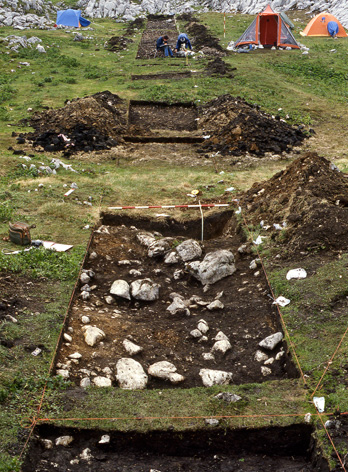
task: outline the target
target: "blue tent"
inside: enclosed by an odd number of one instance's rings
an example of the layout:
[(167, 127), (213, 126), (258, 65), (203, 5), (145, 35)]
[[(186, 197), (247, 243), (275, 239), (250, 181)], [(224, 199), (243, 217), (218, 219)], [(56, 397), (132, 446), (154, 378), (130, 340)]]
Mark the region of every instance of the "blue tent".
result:
[(88, 26), (91, 22), (85, 19), (81, 16), (81, 10), (77, 10), (69, 9), (66, 10), (61, 10), (57, 12), (57, 16), (56, 25), (72, 26), (73, 27)]

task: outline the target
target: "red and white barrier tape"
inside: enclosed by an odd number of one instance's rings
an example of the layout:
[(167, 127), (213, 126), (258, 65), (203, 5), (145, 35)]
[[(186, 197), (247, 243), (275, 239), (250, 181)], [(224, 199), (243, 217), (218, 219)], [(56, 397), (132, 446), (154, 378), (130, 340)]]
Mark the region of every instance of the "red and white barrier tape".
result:
[(112, 207), (108, 207), (109, 210), (120, 210), (141, 209), (162, 209), (183, 208), (202, 208), (223, 207), (227, 207), (231, 205), (231, 203), (228, 203), (224, 204), (204, 204), (198, 205), (200, 204), (193, 205), (195, 204), (177, 205), (160, 205), (138, 206), (126, 206)]

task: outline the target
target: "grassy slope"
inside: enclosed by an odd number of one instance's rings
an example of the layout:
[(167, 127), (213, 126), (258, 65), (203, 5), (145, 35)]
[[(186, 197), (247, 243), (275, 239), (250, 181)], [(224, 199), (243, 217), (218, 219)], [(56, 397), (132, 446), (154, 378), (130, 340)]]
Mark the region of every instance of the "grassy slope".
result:
[[(48, 51), (45, 56), (31, 50), (0, 55), (0, 147), (1, 151), (0, 186), (0, 235), (7, 235), (8, 220), (22, 220), (36, 224), (35, 237), (70, 243), (75, 246), (71, 253), (57, 261), (45, 256), (40, 260), (30, 253), (19, 262), (4, 256), (0, 256), (0, 267), (4, 270), (33, 272), (33, 266), (38, 276), (51, 277), (55, 282), (55, 291), (41, 316), (29, 326), (24, 320), (14, 327), (9, 323), (1, 325), (8, 340), (26, 336), (30, 328), (33, 340), (48, 344), (53, 350), (76, 274), (71, 265), (77, 269), (90, 234), (82, 227), (97, 220), (100, 206), (124, 203), (144, 203), (182, 201), (189, 189), (216, 181), (215, 168), (211, 167), (184, 168), (162, 164), (131, 165), (123, 160), (117, 168), (114, 161), (83, 161), (74, 158), (69, 161), (79, 173), (60, 170), (56, 176), (36, 178), (19, 168), (20, 160), (6, 149), (14, 143), (11, 131), (22, 131), (18, 126), (10, 125), (28, 116), (27, 107), (40, 110), (42, 106), (59, 107), (68, 99), (108, 90), (125, 98), (206, 101), (223, 93), (242, 96), (261, 105), (267, 112), (289, 114), (293, 121), (311, 124), (318, 132), (308, 145), (329, 157), (339, 157), (338, 165), (345, 170), (347, 138), (342, 123), (347, 99), (345, 59), (348, 52), (348, 43), (342, 40), (300, 38), (310, 49), (310, 54), (303, 57), (299, 51), (260, 51), (250, 54), (231, 54), (224, 59), (238, 69), (234, 79), (195, 77), (178, 82), (158, 81), (129, 81), (132, 74), (187, 70), (183, 61), (179, 67), (160, 60), (139, 61), (134, 59), (141, 32), (135, 32), (130, 50), (115, 54), (104, 51), (103, 44), (110, 36), (122, 34), (124, 26), (109, 20), (96, 20), (93, 31), (84, 33), (91, 38), (81, 43), (72, 41), (72, 35), (62, 30), (18, 32), (14, 34), (40, 37)], [(157, 416), (165, 403), (168, 416), (192, 415), (192, 397), (195, 403), (194, 414), (198, 416), (288, 412), (303, 413), (312, 410), (298, 381), (270, 383), (232, 388), (244, 398), (239, 406), (225, 407), (212, 398), (217, 389), (196, 389), (175, 394), (164, 390), (158, 403), (159, 392), (134, 393), (92, 389), (83, 403), (75, 405), (69, 416), (84, 417), (86, 411), (96, 416), (115, 417), (133, 415), (138, 404), (142, 415)], [(34, 415), (48, 371), (50, 354), (34, 359), (19, 345), (14, 352), (0, 346), (0, 358), (3, 365), (0, 380), (0, 399), (2, 406), (0, 417), (0, 470), (14, 470), (12, 458), (20, 451), (15, 447), (22, 417)], [(304, 327), (297, 315), (301, 307), (284, 310), (294, 336), (300, 357), (314, 384), (321, 374), (324, 360), (329, 356), (344, 325), (345, 318), (332, 336), (336, 325), (322, 321), (326, 344), (325, 357), (316, 348), (323, 345), (310, 336), (319, 321), (315, 318)], [(222, 14), (205, 14), (200, 17), (221, 40), (225, 46), (242, 33), (251, 20), (248, 15), (227, 15), (226, 38), (223, 38)], [(268, 178), (285, 165), (281, 163), (261, 164), (248, 171), (233, 171), (225, 176), (226, 183), (241, 189), (248, 188), (253, 181)], [(44, 413), (52, 417), (63, 417), (64, 383), (50, 380)], [(76, 181), (80, 189), (75, 193), (82, 201), (92, 195), (93, 207), (77, 205), (74, 198), (63, 200), (64, 185)], [(329, 376), (327, 386), (330, 407), (340, 404), (343, 410), (345, 404), (342, 389), (333, 385), (333, 378)], [(122, 423), (124, 428), (167, 427), (171, 420), (140, 422), (129, 421)], [(301, 285), (295, 298), (300, 300), (319, 283), (319, 274)], [(297, 285), (286, 286), (278, 281), (284, 278), (284, 270), (273, 274), (274, 286), (285, 295)], [(269, 420), (239, 420), (230, 420), (233, 426), (269, 425)], [(37, 153), (32, 161), (48, 164), (53, 155)], [(189, 69), (202, 70), (207, 60), (190, 60)], [(197, 427), (202, 424), (200, 419), (189, 424), (178, 419), (174, 427)], [(1, 28), (0, 38), (15, 33), (11, 28)], [(29, 61), (31, 66), (18, 68), (19, 61)], [(326, 269), (332, 275), (338, 269), (327, 265)], [(328, 310), (330, 300), (322, 300), (323, 306)], [(304, 336), (312, 341), (304, 349)], [(0, 249), (10, 246), (0, 240)], [(0, 52), (6, 52), (4, 45), (0, 44)], [(45, 186), (36, 192), (39, 182)], [(289, 418), (278, 420), (286, 425)], [(329, 53), (334, 47), (337, 53)], [(57, 274), (57, 264), (61, 271)]]

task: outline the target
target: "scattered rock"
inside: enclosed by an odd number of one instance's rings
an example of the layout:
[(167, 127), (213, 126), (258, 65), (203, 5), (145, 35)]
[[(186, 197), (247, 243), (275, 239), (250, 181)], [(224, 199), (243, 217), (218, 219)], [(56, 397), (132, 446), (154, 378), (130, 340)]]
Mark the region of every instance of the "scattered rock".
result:
[(110, 289), (110, 294), (115, 295), (126, 299), (131, 300), (130, 291), (130, 287), (128, 283), (124, 280), (118, 280), (114, 281)]
[(202, 262), (196, 261), (186, 264), (191, 274), (204, 285), (210, 285), (224, 278), (233, 274), (236, 270), (234, 262), (234, 257), (231, 251), (225, 250), (220, 250), (206, 254)]
[(153, 301), (159, 299), (159, 291), (160, 285), (155, 283), (151, 279), (145, 278), (147, 279), (143, 279), (137, 280), (131, 283), (131, 294), (135, 299), (145, 301)]
[(277, 332), (277, 333), (271, 335), (262, 340), (259, 344), (259, 346), (263, 348), (268, 350), (272, 350), (280, 343), (283, 338), (283, 334), (281, 332)]
[(214, 385), (225, 385), (229, 384), (232, 380), (232, 373), (218, 370), (205, 369), (201, 369), (199, 373), (199, 374), (202, 379), (203, 385), (206, 387), (210, 387)]
[(272, 372), (270, 368), (263, 366), (261, 366), (261, 371), (263, 376), (267, 376), (272, 374)]
[(171, 383), (176, 384), (185, 380), (183, 376), (177, 373), (177, 368), (171, 363), (167, 361), (160, 361), (153, 364), (148, 368), (148, 374), (154, 377), (170, 381)]
[(267, 360), (268, 359), (268, 355), (259, 350), (257, 350), (254, 357), (255, 361), (259, 362), (263, 362)]
[(139, 353), (144, 349), (131, 341), (127, 339), (126, 338), (123, 342), (123, 345), (125, 349), (129, 355), (135, 355)]
[(104, 339), (106, 335), (105, 334), (102, 330), (96, 327), (88, 326), (83, 326), (82, 329), (84, 332), (84, 337), (86, 344), (93, 347), (94, 346), (103, 339)]
[(213, 311), (222, 310), (224, 308), (224, 304), (219, 300), (215, 300), (208, 305), (207, 304), (207, 308), (209, 311)]
[(169, 311), (172, 315), (181, 314), (189, 316), (190, 315), (190, 311), (187, 307), (185, 303), (181, 298), (177, 297), (175, 297), (172, 303), (167, 307), (167, 311)]
[(72, 441), (73, 443), (74, 438), (72, 436), (66, 435), (68, 436), (63, 436), (56, 438), (55, 443), (58, 446), (62, 446), (67, 447)]
[(121, 358), (116, 365), (116, 372), (117, 370), (116, 379), (119, 384), (120, 388), (132, 390), (142, 389), (146, 388), (148, 378), (143, 368), (140, 363), (132, 359), (128, 358)]
[(101, 376), (97, 376), (93, 378), (93, 383), (98, 387), (111, 387), (112, 383), (110, 378)]
[(239, 396), (239, 395), (228, 392), (220, 392), (222, 393), (218, 393), (214, 398), (218, 399), (223, 400), (227, 403), (234, 403), (239, 401), (243, 398)]
[(202, 251), (201, 247), (198, 242), (192, 239), (183, 242), (176, 247), (177, 252), (180, 257), (184, 262), (193, 260), (198, 258), (202, 255)]

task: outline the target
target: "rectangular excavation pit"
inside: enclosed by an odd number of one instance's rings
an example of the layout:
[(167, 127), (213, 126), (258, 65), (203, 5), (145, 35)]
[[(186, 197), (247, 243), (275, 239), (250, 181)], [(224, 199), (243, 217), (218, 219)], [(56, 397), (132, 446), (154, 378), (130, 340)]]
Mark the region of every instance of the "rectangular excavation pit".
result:
[(180, 80), (184, 78), (191, 78), (191, 77), (200, 75), (200, 73), (188, 71), (187, 72), (169, 73), (163, 73), (143, 75), (138, 75), (134, 74), (131, 76), (131, 80), (135, 81), (140, 80), (161, 80), (165, 79), (172, 80)]
[[(294, 425), (286, 428), (272, 427), (252, 430), (242, 429), (237, 430), (223, 429), (176, 432), (151, 431), (147, 433), (108, 431), (99, 430), (59, 429), (52, 426), (42, 426), (36, 429), (36, 435), (32, 441), (22, 469), (23, 472), (47, 472), (53, 470), (57, 472), (95, 470), (102, 472), (142, 472), (155, 471), (176, 472), (180, 471), (201, 472), (270, 472), (328, 472), (327, 463), (314, 453), (311, 438), (312, 428), (305, 425)], [(56, 440), (63, 436), (71, 436), (72, 442), (66, 447), (56, 444)], [(109, 442), (100, 443), (102, 436), (106, 441), (105, 435), (109, 436)], [(45, 448), (45, 443), (53, 445), (50, 449)], [(312, 456), (317, 462), (312, 461)]]
[[(141, 376), (145, 383), (140, 388), (186, 388), (207, 386), (202, 369), (227, 372), (227, 382), (235, 384), (299, 377), (283, 340), (271, 352), (259, 348), (259, 342), (270, 335), (281, 331), (277, 312), (269, 296), (266, 282), (260, 269), (249, 269), (250, 263), (255, 257), (250, 254), (239, 254), (238, 247), (243, 243), (240, 234), (235, 231), (236, 222), (230, 211), (206, 216), (202, 254), (194, 259), (201, 261), (207, 253), (225, 250), (234, 255), (237, 271), (206, 287), (191, 274), (183, 261), (164, 263), (164, 256), (149, 257), (149, 251), (175, 253), (182, 242), (193, 238), (200, 240), (201, 219), (191, 220), (184, 223), (171, 219), (134, 218), (126, 214), (119, 215), (103, 214), (101, 226), (94, 233), (84, 271), (91, 271), (91, 281), (81, 281), (70, 312), (66, 332), (72, 339), (66, 338), (60, 349), (56, 363), (57, 373), (65, 371), (76, 385), (100, 384), (101, 380), (116, 387), (127, 388), (120, 378), (120, 369), (116, 365), (122, 358), (133, 359), (143, 370)], [(152, 302), (136, 299), (135, 286), (145, 279), (150, 279), (153, 290), (160, 293)], [(105, 338), (93, 346), (87, 345), (84, 338), (85, 326), (95, 326), (103, 331)], [(153, 364), (164, 361), (177, 371), (174, 375), (168, 375), (166, 380), (153, 374)], [(122, 295), (110, 295), (111, 287), (116, 280), (122, 280), (126, 290)], [(203, 336), (195, 337), (200, 320), (204, 320), (209, 329)], [(167, 309), (177, 297), (184, 300), (175, 314)], [(222, 354), (220, 347), (225, 335), (231, 346)], [(142, 349), (138, 354), (130, 354), (129, 341)], [(147, 237), (155, 244), (149, 248), (139, 242)], [(256, 361), (255, 354), (261, 349), (264, 358)]]
[(129, 106), (129, 124), (137, 126), (143, 126), (145, 122), (150, 129), (157, 130), (193, 131), (197, 130), (197, 122), (198, 112), (196, 106), (191, 103), (180, 103), (170, 104), (163, 102), (139, 101), (131, 100)]

